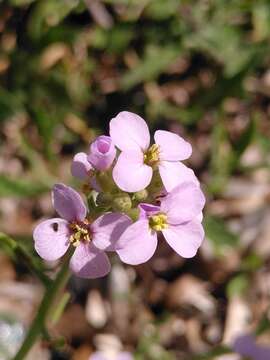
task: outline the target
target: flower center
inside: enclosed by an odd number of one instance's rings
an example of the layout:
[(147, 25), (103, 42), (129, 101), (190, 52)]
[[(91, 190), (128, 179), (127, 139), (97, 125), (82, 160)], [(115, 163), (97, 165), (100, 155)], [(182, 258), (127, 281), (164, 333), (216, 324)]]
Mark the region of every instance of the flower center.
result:
[(144, 157), (144, 163), (150, 166), (154, 166), (154, 165), (158, 164), (159, 160), (159, 145), (155, 144), (153, 144), (153, 145), (149, 147), (147, 151), (145, 152)]
[(90, 242), (91, 240), (91, 235), (89, 227), (89, 223), (88, 220), (84, 220), (83, 222), (71, 222), (69, 226), (72, 232), (72, 235), (71, 235), (69, 240), (71, 244), (75, 247), (79, 246), (81, 242)]
[(149, 224), (150, 228), (156, 231), (160, 231), (164, 229), (168, 228), (167, 217), (165, 214), (161, 213), (154, 215), (149, 218)]

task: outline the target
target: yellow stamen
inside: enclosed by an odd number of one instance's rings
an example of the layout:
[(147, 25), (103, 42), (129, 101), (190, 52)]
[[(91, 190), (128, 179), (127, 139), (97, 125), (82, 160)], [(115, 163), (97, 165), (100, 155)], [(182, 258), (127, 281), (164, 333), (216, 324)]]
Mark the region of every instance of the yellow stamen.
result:
[(154, 144), (145, 152), (144, 157), (144, 163), (150, 166), (153, 166), (158, 164), (159, 160), (159, 154), (160, 150), (159, 149), (159, 145), (155, 144)]
[(167, 217), (165, 214), (161, 213), (154, 215), (149, 218), (149, 224), (150, 228), (156, 231), (160, 231), (164, 229), (168, 228)]
[(71, 229), (73, 233), (70, 237), (70, 239), (69, 239), (71, 244), (76, 247), (80, 245), (81, 242), (90, 242), (91, 240), (91, 238), (87, 221), (86, 221), (79, 223), (75, 223), (75, 222), (70, 224), (70, 229)]

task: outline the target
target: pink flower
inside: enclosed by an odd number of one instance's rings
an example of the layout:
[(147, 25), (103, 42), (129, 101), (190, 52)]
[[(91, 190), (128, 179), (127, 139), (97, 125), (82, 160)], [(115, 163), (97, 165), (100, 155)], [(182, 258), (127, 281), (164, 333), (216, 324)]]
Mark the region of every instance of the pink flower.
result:
[(75, 246), (75, 250), (70, 262), (70, 267), (73, 272), (80, 277), (87, 278), (95, 278), (105, 276), (110, 270), (110, 263), (105, 251), (114, 251), (117, 247), (116, 243), (123, 232), (131, 222), (127, 216), (117, 213), (108, 213), (98, 218), (94, 222), (90, 223), (86, 216), (87, 210), (79, 194), (71, 188), (62, 184), (57, 184), (53, 187), (52, 194), (52, 200), (54, 208), (61, 218), (54, 218), (42, 222), (34, 229), (33, 236), (35, 243), (34, 245), (37, 252), (42, 258), (48, 261), (53, 261), (58, 259), (63, 256), (71, 245)]
[(150, 134), (146, 122), (139, 116), (130, 112), (123, 111), (110, 121), (110, 135), (115, 145), (122, 151), (113, 170), (113, 177), (115, 182), (123, 191), (132, 192), (136, 192), (144, 189), (150, 184), (153, 173), (153, 169), (158, 168), (163, 183), (165, 188), (168, 192), (182, 182), (190, 181), (198, 183), (193, 171), (180, 162), (190, 157), (192, 149), (190, 144), (176, 134), (167, 131), (161, 130), (156, 131), (154, 135), (155, 143), (150, 146)]
[(146, 262), (153, 256), (157, 246), (157, 235), (160, 231), (169, 245), (180, 255), (185, 258), (194, 257), (204, 238), (204, 232), (201, 223), (201, 215), (205, 201), (204, 196), (199, 187), (193, 183), (183, 183), (174, 188), (170, 193), (160, 200), (161, 202), (160, 206), (148, 204), (140, 204), (140, 218), (125, 230), (118, 242), (119, 248), (117, 252), (123, 262), (134, 265)]
[(250, 335), (242, 335), (244, 336), (239, 336), (235, 341), (233, 345), (233, 350), (243, 356), (248, 357), (253, 360), (265, 360), (270, 359), (270, 347), (265, 346), (256, 344), (256, 340), (254, 336)]
[(110, 137), (102, 135), (97, 138), (90, 146), (90, 152), (88, 156), (88, 161), (98, 170), (104, 171), (105, 170), (109, 169), (112, 164), (114, 160), (116, 155), (116, 151), (115, 146), (114, 146)]

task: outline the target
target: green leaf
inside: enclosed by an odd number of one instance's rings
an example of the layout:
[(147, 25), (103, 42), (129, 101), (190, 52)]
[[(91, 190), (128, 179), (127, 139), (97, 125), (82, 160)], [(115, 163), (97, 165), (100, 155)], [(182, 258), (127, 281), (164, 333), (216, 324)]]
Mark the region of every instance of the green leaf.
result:
[(0, 175), (0, 197), (9, 197), (7, 196), (16, 197), (29, 197), (38, 195), (45, 192), (49, 190), (49, 187), (43, 184), (38, 183), (33, 181), (34, 180), (27, 180), (19, 178), (15, 179), (13, 179), (5, 175)]
[(263, 264), (263, 258), (258, 255), (254, 253), (252, 253), (243, 259), (241, 266), (241, 269), (244, 271), (248, 271), (253, 272), (259, 269)]
[(21, 6), (25, 6), (30, 4), (38, 0), (9, 0), (10, 4), (16, 6), (20, 7)]
[(175, 15), (176, 12), (179, 11), (179, 7), (182, 3), (178, 0), (165, 0), (167, 1), (161, 0), (152, 0), (146, 7), (145, 12), (148, 17), (153, 19), (160, 20), (166, 19)]
[(226, 292), (228, 297), (231, 298), (235, 296), (242, 295), (244, 295), (245, 291), (248, 289), (249, 285), (249, 279), (247, 275), (245, 274), (240, 274), (236, 276), (231, 280), (230, 280), (227, 286)]
[(239, 237), (235, 234), (230, 231), (223, 220), (219, 218), (212, 216), (206, 215), (204, 219), (204, 225), (206, 236), (210, 241), (217, 256), (222, 256), (226, 250), (226, 249), (231, 248), (237, 247), (239, 243)]
[(180, 51), (179, 47), (169, 46), (160, 47), (156, 46), (150, 46), (147, 50), (141, 62), (135, 67), (122, 76), (121, 82), (122, 88), (126, 90), (140, 83), (145, 81), (149, 81), (157, 78), (179, 55)]
[(233, 161), (231, 165), (233, 170), (234, 169), (235, 169), (239, 163), (240, 160), (242, 155), (247, 148), (252, 142), (255, 136), (256, 132), (256, 123), (254, 118), (251, 118), (251, 119), (248, 125), (239, 138), (235, 144), (233, 144), (233, 148), (234, 156)]
[(270, 34), (270, 7), (269, 2), (263, 2), (257, 1), (254, 7), (253, 6), (252, 16), (252, 20), (254, 28), (254, 34), (253, 34), (255, 41), (260, 41), (264, 40), (268, 38)]
[(0, 248), (9, 256), (14, 260), (21, 261), (19, 262), (24, 262), (26, 266), (28, 266), (29, 270), (35, 274), (46, 287), (51, 283), (51, 281), (44, 272), (46, 270), (41, 259), (33, 254), (30, 249), (29, 249), (23, 244), (18, 240), (16, 240), (5, 234), (0, 232)]
[(231, 165), (234, 160), (234, 156), (229, 139), (227, 130), (224, 125), (222, 119), (219, 119), (217, 124), (214, 127), (212, 135), (212, 148), (210, 168), (210, 180), (208, 184), (208, 190), (215, 194), (222, 192), (227, 183), (229, 177), (231, 173), (232, 167)]

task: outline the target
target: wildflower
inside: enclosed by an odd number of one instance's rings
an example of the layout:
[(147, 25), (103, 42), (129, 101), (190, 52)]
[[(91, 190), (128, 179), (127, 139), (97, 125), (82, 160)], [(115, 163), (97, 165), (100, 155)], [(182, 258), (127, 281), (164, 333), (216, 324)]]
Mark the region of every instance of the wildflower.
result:
[(145, 189), (150, 184), (154, 170), (158, 169), (161, 178), (165, 188), (169, 192), (180, 183), (190, 181), (198, 183), (193, 171), (180, 162), (190, 157), (192, 150), (191, 145), (179, 136), (168, 131), (159, 130), (154, 133), (155, 144), (150, 146), (150, 135), (148, 127), (145, 121), (139, 116), (130, 112), (123, 111), (110, 121), (110, 135), (114, 143), (121, 151), (116, 164), (113, 170), (113, 179), (122, 191), (135, 192)]
[(48, 261), (53, 261), (58, 259), (63, 256), (71, 245), (75, 246), (75, 250), (70, 261), (70, 267), (73, 272), (80, 277), (89, 278), (93, 278), (105, 276), (110, 270), (110, 263), (105, 251), (114, 251), (116, 247), (116, 243), (121, 234), (131, 222), (128, 217), (119, 213), (108, 213), (100, 217), (91, 223), (87, 217), (87, 210), (79, 194), (71, 188), (62, 184), (57, 184), (53, 187), (52, 194), (52, 200), (54, 208), (61, 218), (55, 218), (47, 220), (39, 224), (34, 230), (33, 236), (35, 248), (38, 254), (44, 259)]
[(116, 151), (115, 146), (114, 146), (110, 137), (102, 135), (97, 138), (90, 146), (90, 152), (88, 156), (88, 161), (92, 164), (95, 169), (102, 171), (109, 169), (112, 164), (114, 160), (116, 155)]
[(194, 257), (204, 238), (204, 232), (201, 223), (201, 214), (205, 201), (204, 196), (199, 187), (193, 183), (182, 183), (175, 188), (167, 195), (160, 199), (160, 206), (148, 204), (140, 204), (140, 215), (139, 219), (125, 230), (119, 240), (118, 244), (119, 248), (117, 252), (123, 262), (134, 265), (146, 262), (153, 256), (157, 246), (157, 235), (160, 231), (169, 245), (180, 255), (185, 258)]
[(270, 347), (265, 346), (257, 344), (256, 345), (256, 340), (254, 336), (247, 334), (248, 335), (244, 335), (237, 337), (233, 345), (233, 350), (237, 353), (241, 355), (249, 358), (253, 360), (265, 360), (270, 359)]

